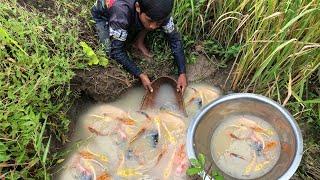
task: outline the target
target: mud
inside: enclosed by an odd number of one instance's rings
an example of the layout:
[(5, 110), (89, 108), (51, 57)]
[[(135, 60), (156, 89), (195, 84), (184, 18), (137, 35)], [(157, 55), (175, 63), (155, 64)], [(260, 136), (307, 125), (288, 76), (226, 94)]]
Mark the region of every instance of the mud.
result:
[[(97, 67), (92, 68), (84, 70), (75, 70), (76, 75), (71, 82), (72, 86), (75, 91), (79, 91), (91, 97), (97, 101), (105, 102), (109, 102), (114, 100), (122, 94), (126, 92), (130, 87), (141, 85), (140, 81), (128, 73), (118, 65), (113, 61), (107, 68)], [(228, 75), (231, 67), (220, 69), (215, 66), (218, 61), (211, 63), (203, 56), (198, 56), (200, 63), (193, 64), (187, 66), (187, 72), (189, 71), (193, 73), (188, 73), (188, 83), (197, 82), (202, 82), (214, 85), (222, 89), (226, 92), (230, 90), (230, 84), (227, 80)], [(137, 64), (141, 64), (140, 68), (147, 72), (151, 81), (159, 77), (164, 76), (170, 76), (177, 80), (177, 76), (173, 73), (171, 69), (174, 65), (172, 61), (157, 62), (154, 60), (148, 63), (145, 62), (145, 60), (139, 60), (135, 58)], [(210, 67), (206, 65), (211, 64)]]
[(54, 11), (55, 1), (53, 0), (17, 0), (18, 3), (22, 6), (29, 10), (33, 10), (35, 9), (39, 11), (40, 12), (47, 13), (53, 13)]
[(94, 100), (104, 102), (109, 102), (115, 100), (118, 96), (122, 94), (129, 88), (138, 82), (131, 75), (127, 73), (116, 65), (111, 65), (106, 68), (98, 67), (82, 70), (75, 70), (76, 75), (74, 77), (71, 81), (71, 86), (73, 90), (82, 93), (80, 94), (85, 94), (93, 98)]

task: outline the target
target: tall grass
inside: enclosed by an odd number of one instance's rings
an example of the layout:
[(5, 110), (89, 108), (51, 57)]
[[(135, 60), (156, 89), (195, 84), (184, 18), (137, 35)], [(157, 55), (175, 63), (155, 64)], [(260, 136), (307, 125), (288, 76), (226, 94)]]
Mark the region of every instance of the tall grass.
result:
[[(229, 0), (224, 1), (220, 0), (215, 1), (207, 0), (205, 3), (191, 0), (177, 0), (175, 14), (177, 20), (177, 24), (182, 26), (181, 30), (186, 35), (207, 41), (208, 40), (221, 44), (226, 50), (236, 44), (240, 45), (241, 49), (235, 57), (230, 76), (232, 83), (232, 89), (242, 92), (253, 92), (263, 94), (272, 98), (287, 108), (294, 116), (297, 121), (303, 125), (304, 132), (308, 132), (305, 137), (305, 145), (306, 151), (315, 147), (319, 147), (319, 143), (318, 136), (312, 134), (318, 134), (320, 126), (320, 19), (320, 0), (301, 0), (297, 1), (289, 0), (284, 1), (274, 0), (245, 0), (241, 1)], [(319, 159), (304, 157), (302, 162), (302, 166), (296, 175), (303, 179), (319, 179)], [(186, 6), (191, 7), (191, 3), (193, 7), (199, 7), (194, 12), (203, 12), (194, 16)], [(216, 49), (215, 43), (208, 44), (204, 50)], [(185, 22), (191, 23), (193, 29), (185, 28)], [(203, 11), (203, 4), (206, 4), (209, 8)], [(318, 153), (313, 151), (307, 152), (307, 154)]]
[(175, 0), (173, 14), (175, 18), (177, 26), (181, 32), (183, 32), (184, 36), (192, 36), (192, 40), (203, 40), (213, 36), (208, 36), (208, 32), (209, 32), (208, 28), (212, 26), (216, 19), (215, 15), (217, 14), (216, 10), (218, 10), (216, 6), (221, 4), (222, 2), (214, 0)]
[[(319, 68), (320, 64), (320, 2), (316, 0), (285, 1), (263, 0), (254, 0), (237, 1), (233, 0), (219, 1), (205, 1), (181, 0), (176, 2), (176, 7), (175, 14), (178, 24), (185, 35), (192, 35), (199, 38), (199, 31), (202, 39), (213, 39), (223, 44), (224, 46), (229, 47), (236, 43), (241, 45), (241, 49), (236, 57), (233, 71), (232, 88), (240, 91), (261, 93), (271, 97), (285, 106), (289, 102), (300, 102), (302, 107), (306, 106), (307, 96), (314, 99), (307, 104), (319, 105), (319, 98), (308, 96), (308, 82)], [(313, 107), (312, 109), (317, 114), (317, 118), (320, 119), (318, 109)], [(185, 28), (186, 24), (191, 22), (192, 29)]]
[[(285, 106), (289, 100), (291, 100), (303, 103), (306, 97), (307, 84), (312, 75), (319, 69), (320, 63), (320, 23), (318, 20), (320, 17), (320, 10), (319, 1), (314, 0), (312, 1), (270, 1), (243, 1), (240, 5), (231, 7), (221, 7), (221, 9), (228, 10), (233, 10), (230, 12), (236, 12), (235, 16), (227, 16), (236, 19), (237, 24), (232, 24), (232, 29), (226, 39), (229, 44), (236, 40), (243, 45), (241, 51), (236, 60), (236, 65), (234, 71), (233, 84), (233, 88), (243, 89), (245, 91), (262, 93), (273, 98)], [(229, 24), (225, 13), (217, 16), (225, 18), (220, 18), (211, 29), (209, 34), (220, 37), (220, 27)], [(319, 99), (314, 99), (314, 104), (319, 103)]]

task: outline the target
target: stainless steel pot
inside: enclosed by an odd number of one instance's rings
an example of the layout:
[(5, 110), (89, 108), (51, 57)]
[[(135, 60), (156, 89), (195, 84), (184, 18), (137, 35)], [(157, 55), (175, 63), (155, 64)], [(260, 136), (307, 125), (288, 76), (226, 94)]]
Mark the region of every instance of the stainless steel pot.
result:
[(223, 96), (204, 107), (192, 120), (188, 129), (187, 138), (187, 153), (189, 158), (195, 158), (198, 153), (203, 153), (206, 157), (206, 166), (212, 163), (212, 168), (220, 171), (226, 179), (236, 179), (222, 172), (215, 164), (211, 154), (211, 138), (215, 129), (221, 122), (229, 116), (236, 114), (245, 114), (259, 117), (271, 124), (278, 133), (281, 145), (281, 151), (279, 160), (273, 168), (269, 172), (258, 179), (264, 179), (268, 180), (273, 179), (289, 179), (294, 174), (298, 167), (302, 157), (303, 149), (303, 141), (301, 132), (297, 123), (289, 112), (275, 101), (260, 95), (245, 93), (237, 93)]

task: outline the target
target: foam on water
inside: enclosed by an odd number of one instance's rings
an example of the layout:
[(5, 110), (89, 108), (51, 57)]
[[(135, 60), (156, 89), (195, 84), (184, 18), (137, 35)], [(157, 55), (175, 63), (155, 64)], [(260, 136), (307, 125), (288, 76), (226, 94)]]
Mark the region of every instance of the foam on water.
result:
[(145, 92), (143, 88), (133, 88), (115, 102), (107, 104), (101, 104), (91, 107), (88, 112), (81, 117), (77, 123), (75, 136), (72, 138), (73, 142), (81, 142), (76, 149), (64, 162), (63, 169), (59, 174), (58, 179), (106, 179), (110, 178), (117, 179), (186, 179), (185, 172), (188, 166), (185, 145), (186, 131), (190, 118), (203, 106), (221, 95), (220, 91), (207, 85), (193, 85), (185, 91), (184, 100), (189, 117), (187, 119), (176, 111), (173, 92), (175, 89), (168, 85), (162, 85), (156, 98), (156, 103), (163, 104), (165, 108), (161, 110), (157, 109), (149, 110), (145, 112), (140, 112), (141, 101)]
[(238, 179), (254, 179), (262, 176), (272, 169), (280, 157), (280, 143), (278, 135), (272, 126), (261, 118), (250, 115), (234, 115), (224, 120), (216, 129), (213, 134), (212, 139), (211, 148), (212, 156), (215, 162), (220, 169), (229, 175)]

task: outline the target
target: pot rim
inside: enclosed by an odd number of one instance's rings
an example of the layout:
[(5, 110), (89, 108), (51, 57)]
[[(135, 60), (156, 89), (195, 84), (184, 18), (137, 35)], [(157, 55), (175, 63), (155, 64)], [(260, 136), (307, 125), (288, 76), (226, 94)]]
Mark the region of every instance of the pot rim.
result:
[[(292, 162), (289, 168), (279, 179), (282, 180), (286, 180), (293, 176), (295, 172), (298, 168), (302, 158), (303, 152), (303, 140), (301, 131), (297, 123), (294, 119), (292, 115), (282, 106), (273, 100), (261, 95), (250, 93), (234, 93), (220, 97), (207, 105), (200, 110), (192, 119), (187, 131), (187, 141), (186, 145), (188, 158), (196, 158), (195, 152), (193, 146), (194, 135), (198, 124), (203, 116), (212, 108), (218, 105), (227, 101), (239, 99), (253, 99), (270, 105), (275, 108), (283, 114), (290, 124), (295, 136), (297, 144), (296, 145), (296, 151)], [(208, 175), (206, 179), (210, 180), (209, 179)]]

